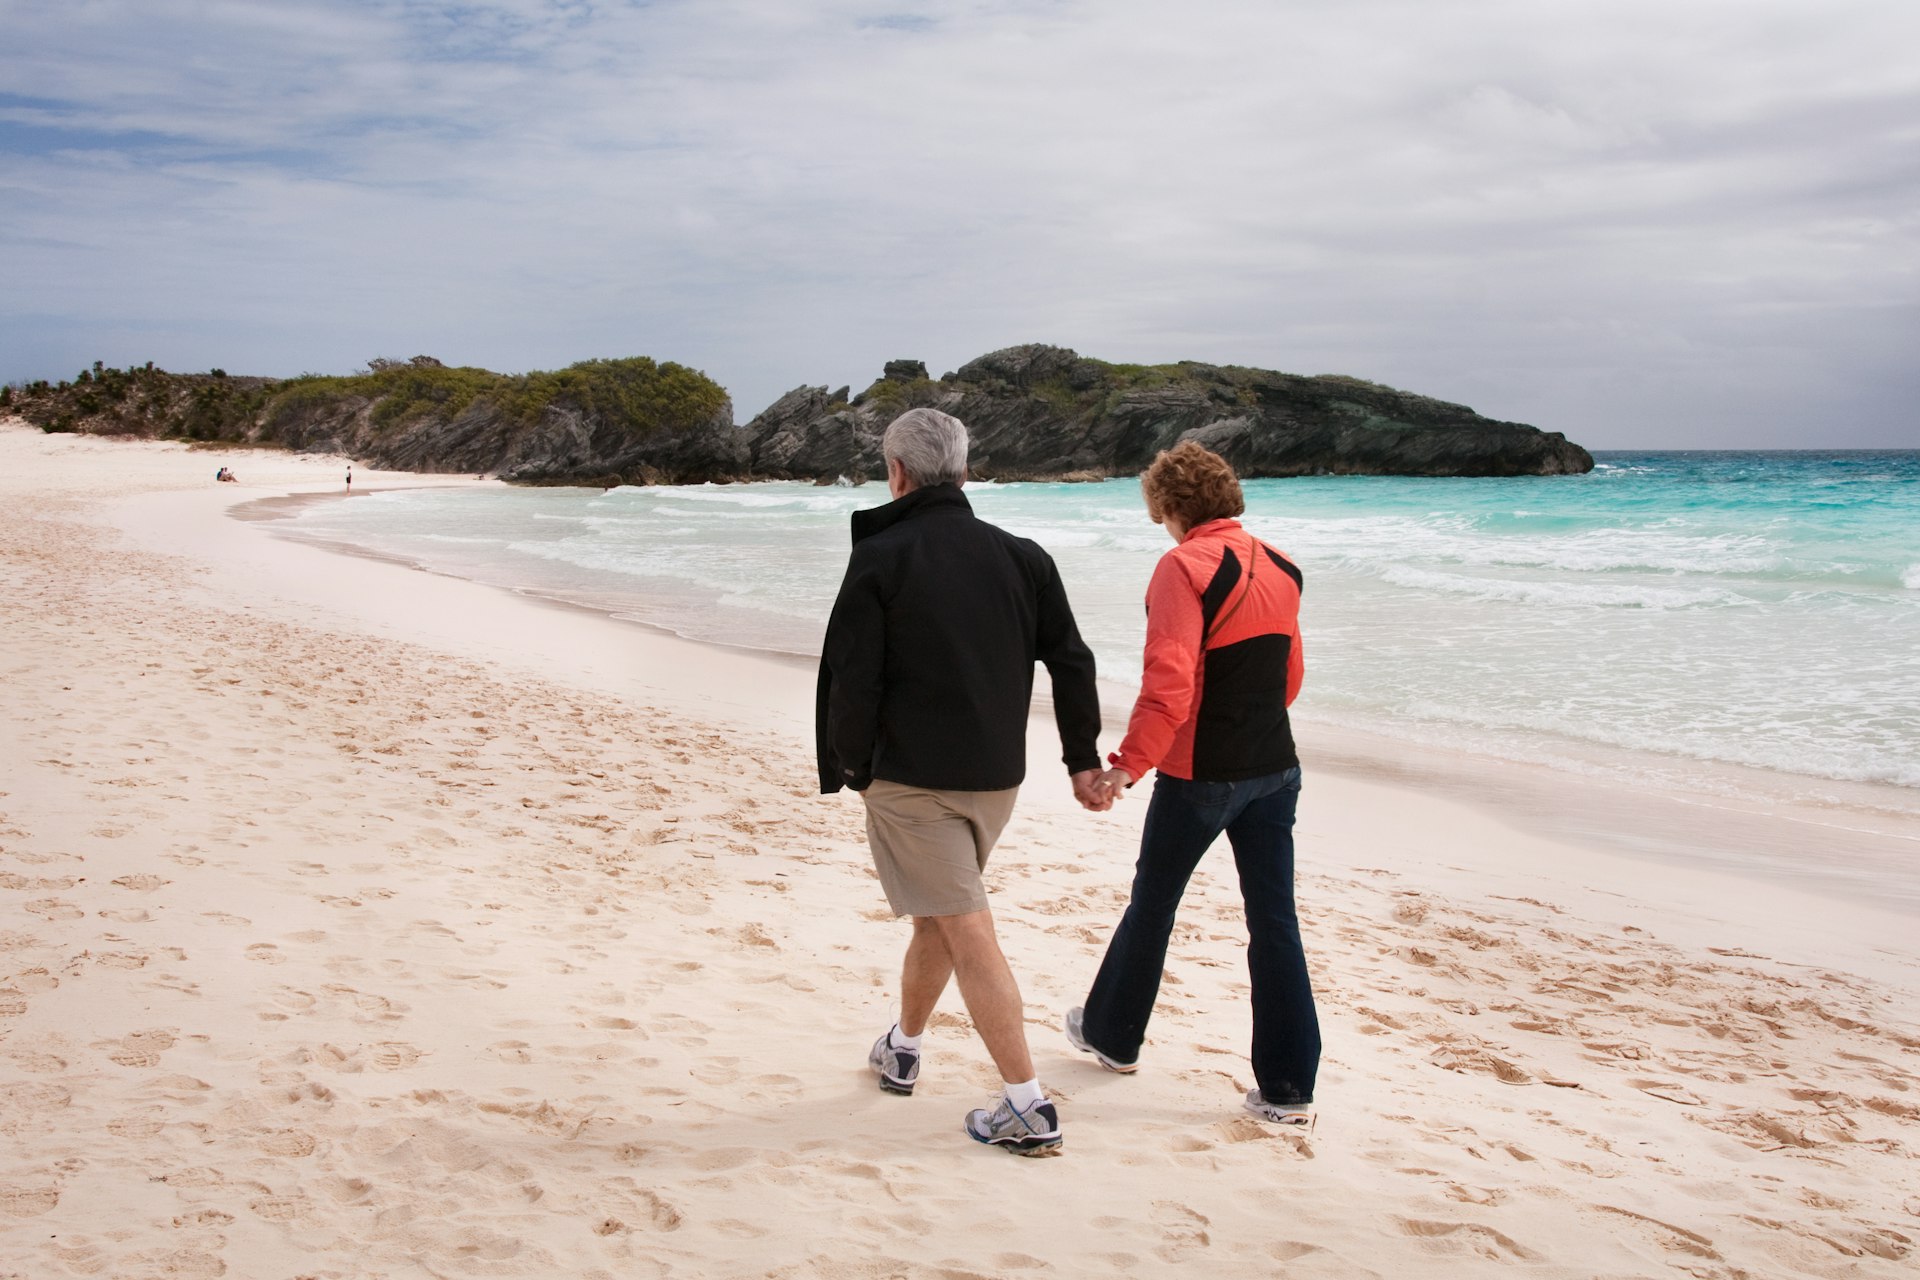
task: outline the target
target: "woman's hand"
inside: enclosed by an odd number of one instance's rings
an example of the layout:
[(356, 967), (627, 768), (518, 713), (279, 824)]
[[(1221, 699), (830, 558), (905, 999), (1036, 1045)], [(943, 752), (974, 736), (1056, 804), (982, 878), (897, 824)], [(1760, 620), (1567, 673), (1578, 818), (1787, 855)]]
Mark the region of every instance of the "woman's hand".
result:
[(1071, 776), (1074, 798), (1086, 809), (1093, 812), (1104, 812), (1110, 809), (1114, 801), (1121, 797), (1133, 781), (1132, 776), (1120, 768), (1112, 768), (1104, 771), (1088, 770), (1075, 773)]
[(1088, 769), (1071, 774), (1073, 797), (1086, 809), (1093, 812), (1103, 812), (1111, 807), (1111, 798), (1106, 796), (1099, 786), (1100, 771), (1093, 769)]

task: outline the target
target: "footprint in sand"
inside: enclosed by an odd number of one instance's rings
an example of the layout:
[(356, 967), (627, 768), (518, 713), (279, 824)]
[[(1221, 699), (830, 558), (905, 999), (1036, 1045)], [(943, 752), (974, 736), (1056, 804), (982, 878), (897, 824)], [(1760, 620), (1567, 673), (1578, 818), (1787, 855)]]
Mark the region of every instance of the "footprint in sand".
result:
[(1160, 1226), (1165, 1242), (1157, 1251), (1163, 1259), (1171, 1262), (1183, 1260), (1210, 1246), (1209, 1219), (1188, 1207), (1172, 1201), (1155, 1201), (1152, 1210), (1152, 1219)]
[(146, 873), (139, 873), (116, 878), (112, 883), (117, 886), (133, 891), (144, 892), (152, 892), (173, 882), (159, 876)]
[(144, 1141), (159, 1133), (165, 1126), (162, 1121), (146, 1117), (118, 1117), (107, 1123), (106, 1128), (109, 1133), (118, 1138), (128, 1141)]
[(1299, 1128), (1281, 1127), (1265, 1124), (1248, 1116), (1239, 1116), (1214, 1123), (1211, 1128), (1223, 1141), (1234, 1144), (1292, 1139), (1303, 1144), (1306, 1134)]
[(267, 1196), (251, 1201), (248, 1208), (258, 1216), (270, 1222), (290, 1222), (307, 1215), (311, 1210), (311, 1202), (304, 1196), (295, 1194)]
[(205, 1250), (188, 1248), (171, 1250), (149, 1250), (133, 1255), (128, 1261), (139, 1264), (139, 1273), (164, 1277), (168, 1280), (215, 1280), (228, 1274), (227, 1264), (216, 1254)]
[[(597, 1029), (625, 1031), (640, 1031), (639, 1024), (628, 1018), (613, 1016), (596, 1016), (576, 1025)], [(643, 1032), (638, 1038), (645, 1039), (646, 1037)]]
[(1434, 1252), (1453, 1255), (1472, 1254), (1492, 1261), (1505, 1262), (1517, 1259), (1527, 1261), (1539, 1260), (1542, 1256), (1497, 1230), (1480, 1224), (1403, 1218), (1398, 1220), (1398, 1228), (1404, 1234), (1427, 1243)]
[(375, 1070), (390, 1071), (407, 1069), (417, 1064), (423, 1056), (423, 1051), (411, 1045), (401, 1042), (385, 1042), (371, 1046), (369, 1053), (369, 1063)]
[(1709, 1238), (1693, 1231), (1649, 1217), (1634, 1211), (1611, 1205), (1594, 1205), (1596, 1211), (1625, 1218), (1645, 1228), (1657, 1244), (1668, 1252), (1717, 1261), (1722, 1259)]
[(631, 1203), (625, 1226), (629, 1229), (635, 1223), (644, 1228), (662, 1232), (678, 1230), (684, 1223), (684, 1217), (677, 1208), (650, 1189), (638, 1186), (629, 1179), (620, 1178), (609, 1181), (609, 1188), (629, 1199)]
[(34, 1082), (0, 1083), (0, 1132), (13, 1131), (22, 1118), (33, 1117), (41, 1113), (71, 1105), (72, 1095), (70, 1090), (55, 1084)]
[(30, 878), (9, 872), (0, 874), (0, 889), (21, 891), (28, 890), (53, 891), (70, 890), (78, 884), (79, 880), (71, 876)]
[(404, 1004), (376, 994), (368, 993), (342, 985), (327, 985), (323, 989), (330, 994), (343, 998), (352, 1003), (356, 1011), (354, 1020), (361, 1022), (399, 1021), (409, 1009)]
[(67, 1065), (67, 1060), (54, 1054), (25, 1050), (14, 1050), (5, 1055), (20, 1071), (37, 1074), (49, 1074), (63, 1071)]
[(513, 1064), (526, 1064), (534, 1061), (528, 1042), (509, 1040), (495, 1043), (487, 1047), (487, 1051), (500, 1061)]
[(1491, 1051), (1482, 1045), (1464, 1041), (1441, 1044), (1432, 1051), (1428, 1060), (1435, 1065), (1457, 1073), (1490, 1075), (1504, 1084), (1525, 1085), (1534, 1083), (1534, 1076), (1523, 1068)]
[(0, 1182), (0, 1217), (24, 1218), (45, 1214), (57, 1206), (60, 1196), (57, 1185), (50, 1183), (11, 1181)]
[(118, 1065), (136, 1068), (148, 1068), (158, 1065), (162, 1054), (177, 1042), (177, 1030), (166, 1028), (133, 1032), (110, 1044), (109, 1059)]

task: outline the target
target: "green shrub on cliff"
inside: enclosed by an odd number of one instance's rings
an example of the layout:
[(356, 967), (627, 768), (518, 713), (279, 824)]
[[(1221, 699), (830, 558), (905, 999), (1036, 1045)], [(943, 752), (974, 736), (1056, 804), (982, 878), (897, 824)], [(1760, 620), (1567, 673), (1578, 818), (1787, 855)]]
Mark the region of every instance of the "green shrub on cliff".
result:
[(267, 380), (207, 375), (174, 375), (147, 365), (119, 370), (96, 360), (90, 369), (82, 369), (71, 382), (52, 384), (40, 379), (14, 388), (13, 410), (44, 431), (170, 437), (204, 440), (238, 440), (246, 437), (263, 402)]
[(691, 427), (712, 419), (727, 401), (724, 389), (699, 372), (672, 362), (659, 363), (647, 357), (586, 360), (557, 371), (531, 373), (512, 380), (516, 384), (500, 405), (514, 419), (532, 422), (555, 405), (623, 424), (645, 433)]
[(912, 408), (930, 404), (939, 388), (931, 378), (921, 377), (909, 379), (884, 378), (872, 384), (854, 402), (868, 408), (888, 419)]
[(512, 423), (531, 425), (540, 421), (550, 408), (561, 407), (647, 434), (657, 430), (684, 429), (706, 422), (720, 412), (727, 399), (724, 390), (702, 373), (671, 362), (659, 363), (648, 357), (581, 361), (564, 369), (507, 376), (475, 367), (447, 367), (436, 363), (375, 361), (367, 373), (345, 376), (304, 375), (281, 383), (267, 407), (263, 428), (273, 434), (295, 420), (362, 403), (372, 404), (368, 415), (376, 427), (387, 431), (424, 419), (448, 421), (476, 408), (489, 407)]

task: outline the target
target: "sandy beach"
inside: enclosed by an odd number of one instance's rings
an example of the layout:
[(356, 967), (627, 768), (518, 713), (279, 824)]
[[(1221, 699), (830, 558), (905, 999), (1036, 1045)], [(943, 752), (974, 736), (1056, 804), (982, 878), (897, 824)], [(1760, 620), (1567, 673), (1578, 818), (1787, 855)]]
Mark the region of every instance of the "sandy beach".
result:
[[(1276, 1276), (1867, 1277), (1911, 1275), (1920, 1217), (1920, 954), (1913, 915), (1783, 880), (1624, 856), (1391, 777), (1313, 770), (1310, 739), (1299, 836), (1303, 922), (1328, 1044), (1313, 1132), (1281, 1132), (1247, 1117), (1245, 939), (1230, 862), (1215, 851), (1189, 893), (1139, 1075), (1106, 1074), (1060, 1035), (1123, 904), (1145, 799), (1093, 816), (1073, 807), (1046, 724), (1036, 724), (1023, 802), (988, 874), (1003, 942), (1023, 987), (1036, 1063), (1063, 1116), (1065, 1158), (1023, 1162), (966, 1140), (959, 1121), (998, 1081), (950, 991), (911, 1100), (881, 1094), (864, 1066), (867, 1046), (889, 1024), (906, 926), (885, 912), (852, 797), (814, 794), (808, 667), (686, 642), (591, 613), (280, 538), (229, 508), (286, 494), (340, 494), (343, 459), (44, 435), (0, 424), (0, 1277)], [(355, 471), (355, 487), (483, 482)]]

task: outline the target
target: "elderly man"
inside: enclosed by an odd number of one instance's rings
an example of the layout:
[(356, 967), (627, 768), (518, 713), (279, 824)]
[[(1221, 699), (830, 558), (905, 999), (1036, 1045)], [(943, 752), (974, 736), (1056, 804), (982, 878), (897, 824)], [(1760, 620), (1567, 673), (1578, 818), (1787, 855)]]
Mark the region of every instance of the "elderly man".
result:
[(976, 518), (961, 490), (966, 478), (968, 436), (957, 418), (923, 407), (901, 415), (887, 428), (882, 445), (892, 503), (853, 514), (853, 552), (825, 634), (819, 681), (817, 732), (822, 791), (851, 788), (864, 798), (870, 851), (891, 909), (914, 922), (903, 968), (899, 1019), (874, 1045), (868, 1060), (884, 1091), (910, 1096), (921, 1068), (921, 1035), (950, 977), (956, 979), (968, 1012), (1006, 1084), (994, 1107), (969, 1112), (964, 1127), (974, 1139), (1028, 1156), (1057, 1155), (1063, 1141), (1057, 1112), (1039, 1085), (1026, 1040), (1021, 993), (999, 946), (980, 873), (1009, 817), (1025, 770), (1025, 737), (1036, 659), (1048, 667), (1064, 760), (1077, 798), (1090, 809), (1111, 803), (1097, 792), (1099, 716), (1092, 655), (1080, 637), (1055, 565), (1044, 549)]

